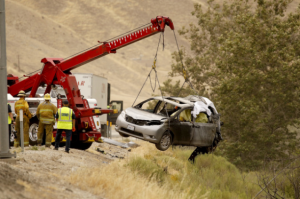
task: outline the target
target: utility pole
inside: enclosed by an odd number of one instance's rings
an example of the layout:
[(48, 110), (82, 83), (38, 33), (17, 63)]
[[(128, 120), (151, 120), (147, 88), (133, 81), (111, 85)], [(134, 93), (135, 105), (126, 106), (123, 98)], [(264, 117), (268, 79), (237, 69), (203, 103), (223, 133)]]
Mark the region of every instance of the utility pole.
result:
[(10, 158), (14, 156), (15, 158), (16, 154), (11, 154), (9, 150), (9, 143), (8, 122), (8, 115), (7, 94), (7, 78), (6, 57), (6, 43), (5, 16), (5, 0), (0, 0), (0, 158)]

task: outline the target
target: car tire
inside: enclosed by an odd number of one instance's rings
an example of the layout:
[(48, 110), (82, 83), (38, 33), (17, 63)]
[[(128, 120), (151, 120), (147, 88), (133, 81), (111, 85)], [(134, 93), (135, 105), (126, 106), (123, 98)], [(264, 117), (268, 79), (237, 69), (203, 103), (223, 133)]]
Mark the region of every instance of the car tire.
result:
[(130, 136), (119, 132), (120, 136), (125, 137), (130, 137)]
[(166, 131), (166, 133), (165, 131), (161, 137), (160, 141), (157, 143), (155, 145), (158, 150), (164, 151), (166, 150), (171, 146), (172, 142), (172, 136), (169, 131)]

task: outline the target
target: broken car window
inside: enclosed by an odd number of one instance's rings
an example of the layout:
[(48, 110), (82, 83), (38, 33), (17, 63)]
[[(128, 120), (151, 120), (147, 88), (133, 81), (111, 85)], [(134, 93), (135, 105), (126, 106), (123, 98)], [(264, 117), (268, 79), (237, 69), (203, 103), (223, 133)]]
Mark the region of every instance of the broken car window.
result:
[(153, 113), (155, 108), (156, 107), (158, 102), (159, 102), (159, 100), (151, 99), (146, 101), (145, 101), (135, 106), (135, 108), (137, 108), (148, 112)]
[(170, 116), (174, 113), (180, 109), (180, 108), (172, 104), (166, 103), (167, 102), (162, 101), (159, 106), (157, 110), (156, 111), (157, 114), (166, 116)]
[(155, 112), (155, 113), (160, 114), (161, 112), (162, 111), (163, 111), (165, 104), (165, 102), (161, 101), (158, 102), (160, 103), (156, 111)]

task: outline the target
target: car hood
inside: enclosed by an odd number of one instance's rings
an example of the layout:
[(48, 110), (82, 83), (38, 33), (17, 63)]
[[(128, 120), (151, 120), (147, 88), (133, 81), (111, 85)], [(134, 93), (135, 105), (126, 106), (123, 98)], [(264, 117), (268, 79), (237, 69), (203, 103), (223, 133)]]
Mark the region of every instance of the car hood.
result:
[(150, 112), (145, 111), (130, 107), (125, 110), (126, 115), (127, 115), (135, 119), (140, 120), (157, 120), (168, 119), (164, 116), (162, 116), (152, 113), (148, 113)]

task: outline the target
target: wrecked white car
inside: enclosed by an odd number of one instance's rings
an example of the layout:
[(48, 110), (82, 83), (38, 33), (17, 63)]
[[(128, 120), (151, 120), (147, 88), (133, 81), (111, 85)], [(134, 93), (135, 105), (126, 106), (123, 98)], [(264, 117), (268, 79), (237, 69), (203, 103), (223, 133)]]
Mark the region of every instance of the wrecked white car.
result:
[(119, 115), (116, 122), (115, 128), (121, 136), (126, 137), (130, 136), (154, 143), (159, 150), (165, 151), (172, 145), (192, 146), (201, 147), (208, 147), (215, 146), (222, 139), (221, 134), (221, 126), (220, 117), (213, 103), (208, 98), (197, 96), (189, 96), (185, 98), (175, 97), (154, 97), (140, 103), (133, 107), (128, 108)]

